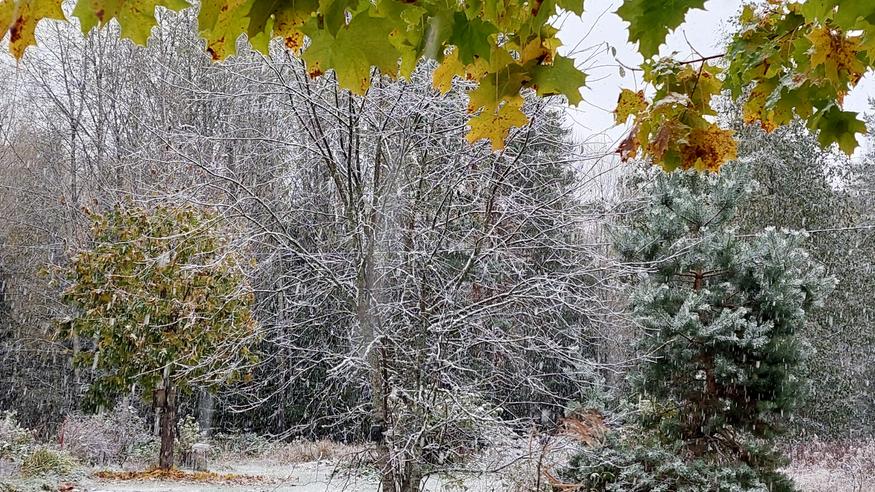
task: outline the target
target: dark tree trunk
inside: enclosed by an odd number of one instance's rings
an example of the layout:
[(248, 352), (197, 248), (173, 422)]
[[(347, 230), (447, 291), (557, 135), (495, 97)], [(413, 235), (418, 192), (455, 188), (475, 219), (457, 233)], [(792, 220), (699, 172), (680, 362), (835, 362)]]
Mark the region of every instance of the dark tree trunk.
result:
[(175, 389), (171, 387), (170, 377), (164, 379), (163, 387), (156, 391), (156, 401), (158, 409), (160, 412), (160, 437), (161, 441), (159, 459), (159, 468), (163, 470), (170, 470), (173, 466), (173, 447), (175, 438), (176, 406)]
[(400, 486), (400, 492), (420, 492), (420, 488), (422, 479), (422, 471), (417, 463), (408, 462), (405, 467), (405, 475), (402, 479)]

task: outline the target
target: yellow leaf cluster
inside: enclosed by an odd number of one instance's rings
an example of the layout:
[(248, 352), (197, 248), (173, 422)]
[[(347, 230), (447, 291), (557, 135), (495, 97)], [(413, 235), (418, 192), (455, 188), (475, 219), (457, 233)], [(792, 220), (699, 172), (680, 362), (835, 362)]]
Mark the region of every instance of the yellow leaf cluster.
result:
[(686, 144), (681, 146), (682, 166), (685, 169), (693, 168), (700, 171), (708, 171), (715, 172), (719, 170), (723, 163), (736, 158), (737, 154), (736, 143), (731, 130), (721, 129), (716, 123), (704, 128), (697, 128), (690, 131)]
[(481, 139), (488, 139), (492, 144), (493, 150), (498, 151), (503, 149), (511, 128), (525, 126), (528, 122), (528, 118), (521, 109), (523, 102), (521, 96), (510, 100), (496, 110), (487, 109), (469, 120), (470, 132), (465, 136), (470, 144)]
[(827, 77), (833, 84), (838, 85), (841, 81), (840, 77), (845, 75), (854, 83), (859, 81), (866, 69), (865, 65), (859, 60), (858, 55), (862, 50), (862, 40), (860, 36), (848, 36), (825, 27), (814, 28), (806, 37), (812, 42), (811, 57), (811, 68), (823, 66)]

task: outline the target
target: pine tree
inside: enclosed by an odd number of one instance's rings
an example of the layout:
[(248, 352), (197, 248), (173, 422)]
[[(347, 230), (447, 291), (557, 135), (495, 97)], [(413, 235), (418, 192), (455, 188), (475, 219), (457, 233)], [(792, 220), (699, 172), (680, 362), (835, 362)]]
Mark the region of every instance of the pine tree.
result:
[(657, 175), (643, 181), (645, 204), (633, 212), (617, 236), (616, 249), (625, 260), (640, 265), (646, 272), (634, 288), (631, 302), (634, 318), (645, 333), (639, 344), (645, 361), (632, 379), (639, 402), (635, 420), (622, 432), (608, 439), (601, 449), (586, 451), (573, 462), (571, 476), (586, 483), (601, 481), (594, 490), (770, 490), (793, 490), (792, 482), (776, 470), (785, 462), (771, 443), (792, 411), (802, 386), (797, 367), (807, 349), (799, 333), (808, 312), (819, 304), (835, 283), (803, 248), (806, 234), (768, 229), (756, 234), (737, 234), (732, 221), (753, 185), (743, 166), (726, 166), (719, 175), (678, 172)]

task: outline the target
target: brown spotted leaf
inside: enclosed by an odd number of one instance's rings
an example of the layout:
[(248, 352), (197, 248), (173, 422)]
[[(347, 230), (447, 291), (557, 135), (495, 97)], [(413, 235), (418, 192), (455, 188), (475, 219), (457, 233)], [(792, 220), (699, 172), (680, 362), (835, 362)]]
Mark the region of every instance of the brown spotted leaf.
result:
[(61, 6), (61, 0), (7, 0), (0, 2), (0, 21), (4, 28), (4, 33), (9, 32), (9, 50), (18, 60), (22, 57), (26, 48), (36, 43), (35, 32), (37, 24), (43, 19), (52, 19), (61, 20), (65, 19)]
[(616, 124), (624, 124), (629, 116), (636, 116), (647, 107), (643, 90), (640, 90), (636, 92), (629, 89), (623, 88), (620, 93), (615, 111), (614, 112)]

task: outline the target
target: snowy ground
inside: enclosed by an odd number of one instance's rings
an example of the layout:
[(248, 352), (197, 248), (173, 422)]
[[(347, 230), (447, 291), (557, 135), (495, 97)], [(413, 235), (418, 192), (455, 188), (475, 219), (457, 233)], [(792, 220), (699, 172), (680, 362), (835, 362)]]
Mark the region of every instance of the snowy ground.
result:
[[(372, 476), (351, 474), (345, 471), (336, 469), (331, 462), (318, 462), (290, 465), (279, 465), (261, 462), (250, 462), (224, 467), (221, 472), (263, 477), (265, 482), (242, 485), (230, 485), (187, 483), (160, 481), (114, 481), (89, 478), (76, 483), (82, 491), (95, 492), (257, 492), (265, 491), (280, 492), (322, 492), (333, 491), (356, 492), (377, 492), (377, 482)], [(433, 477), (426, 482), (425, 490), (430, 492), (447, 491), (463, 491), (504, 492), (509, 487), (497, 477), (487, 477), (465, 480), (463, 484), (456, 484)]]
[[(265, 478), (264, 482), (241, 485), (228, 485), (157, 481), (114, 481), (85, 478), (75, 482), (76, 490), (83, 492), (278, 492), (377, 492), (376, 482), (371, 476), (351, 476), (347, 473), (336, 473), (335, 467), (330, 462), (317, 462), (292, 465), (279, 465), (260, 462), (250, 462), (226, 467), (222, 472), (261, 476)], [(875, 477), (857, 477), (844, 471), (826, 468), (809, 467), (790, 470), (802, 492), (875, 492)], [(433, 492), (443, 491), (450, 492), (504, 492), (512, 489), (497, 476), (486, 476), (475, 479), (470, 478), (461, 483), (450, 483), (432, 478), (426, 485), (426, 490)], [(49, 490), (33, 482), (32, 486), (21, 490)]]
[[(210, 471), (252, 478), (235, 483), (204, 483), (158, 480), (111, 480), (95, 478), (92, 474), (95, 470), (78, 470), (76, 478), (62, 480), (40, 479), (3, 481), (15, 475), (0, 470), (0, 492), (34, 492), (46, 490), (59, 490), (63, 492), (277, 492), (378, 492), (374, 472), (352, 470), (348, 456), (337, 461), (315, 461), (303, 463), (282, 463), (281, 456), (274, 455), (240, 461), (211, 463)], [(424, 488), (429, 492), (529, 492), (534, 489), (533, 478), (539, 475), (535, 467), (538, 462), (548, 469), (554, 469), (573, 448), (573, 442), (557, 440), (542, 460), (533, 452), (539, 449), (536, 441), (512, 440), (479, 456), (467, 466), (496, 472), (442, 477), (430, 476)], [(808, 447), (816, 450), (805, 453), (793, 453), (794, 463), (787, 471), (802, 492), (875, 492), (875, 476), (872, 472), (871, 461), (875, 447), (871, 444), (841, 447), (820, 444)], [(62, 488), (67, 483), (76, 487)]]

